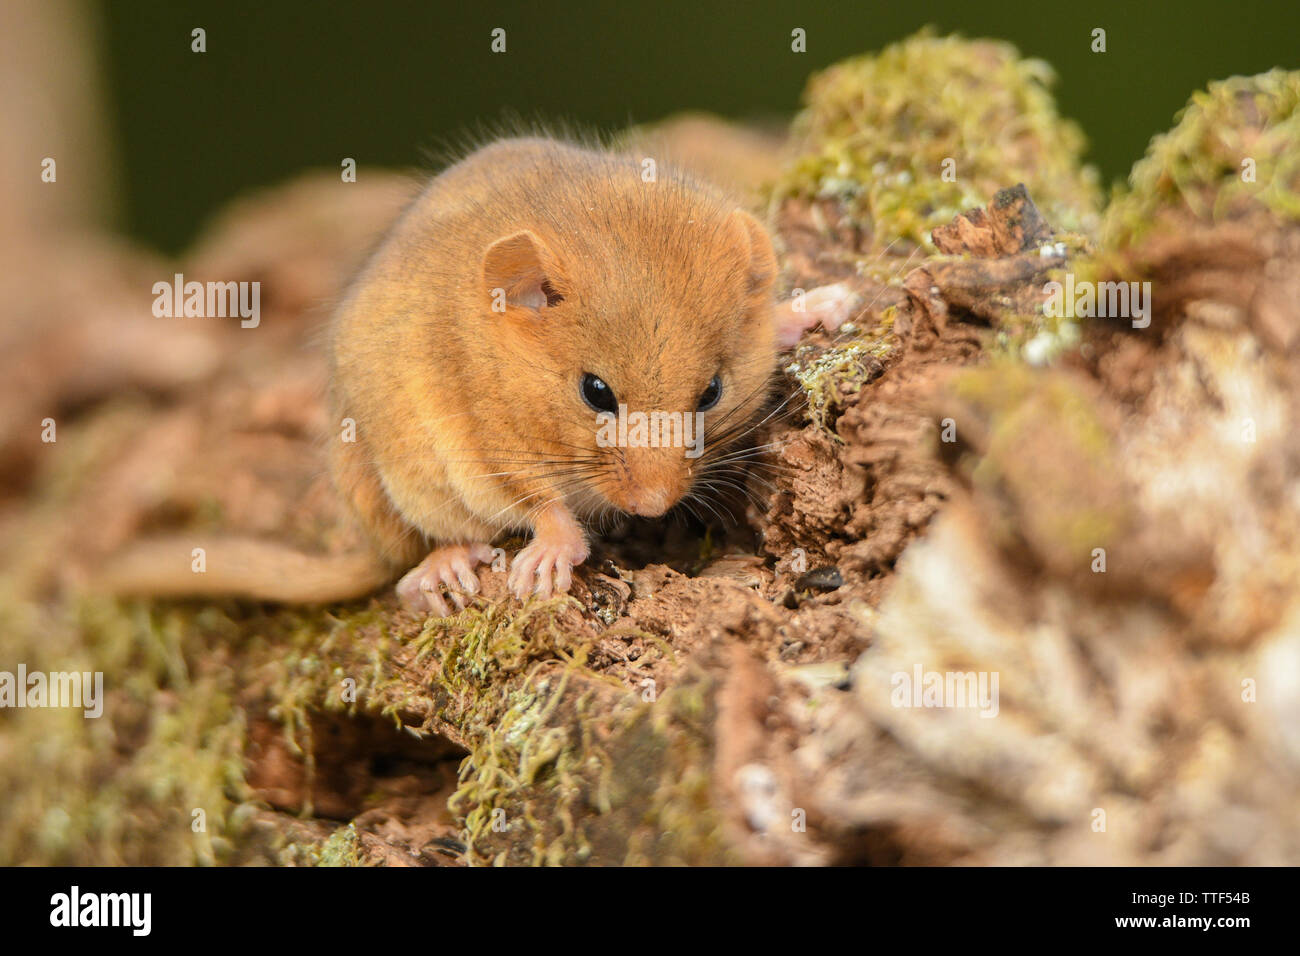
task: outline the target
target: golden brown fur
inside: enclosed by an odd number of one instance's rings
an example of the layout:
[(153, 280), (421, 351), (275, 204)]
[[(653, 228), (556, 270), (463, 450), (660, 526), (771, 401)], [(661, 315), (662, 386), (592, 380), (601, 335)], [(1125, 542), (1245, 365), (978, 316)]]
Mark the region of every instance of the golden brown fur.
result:
[[(334, 405), (337, 419), (355, 419), (359, 441), (335, 447), (335, 475), (380, 549), (398, 564), (410, 564), (429, 544), (489, 541), (504, 529), (531, 529), (534, 513), (556, 498), (584, 519), (651, 488), (666, 488), (671, 503), (689, 488), (691, 463), (680, 448), (597, 449), (595, 413), (579, 397), (582, 373), (597, 374), (630, 409), (691, 412), (715, 372), (723, 376), (723, 398), (708, 417), (720, 420), (742, 402), (757, 411), (774, 357), (771, 303), (775, 259), (761, 226), (722, 195), (680, 173), (659, 169), (656, 182), (644, 182), (640, 162), (542, 139), (500, 140), (439, 176), (401, 219), (339, 311), (332, 334)], [(492, 292), (537, 267), (563, 302), (538, 309), (510, 304), (504, 314), (492, 311)], [(582, 455), (599, 458), (583, 481), (571, 471)]]

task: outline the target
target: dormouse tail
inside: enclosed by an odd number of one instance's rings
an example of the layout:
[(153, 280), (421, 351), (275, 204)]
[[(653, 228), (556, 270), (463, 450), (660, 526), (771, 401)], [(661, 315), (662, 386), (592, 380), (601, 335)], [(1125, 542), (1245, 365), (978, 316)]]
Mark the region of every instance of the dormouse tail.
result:
[(371, 593), (392, 581), (396, 574), (377, 556), (368, 552), (322, 555), (304, 553), (289, 547), (246, 538), (206, 538), (176, 536), (147, 539), (131, 545), (115, 556), (89, 583), (93, 590), (123, 596), (184, 597), (237, 597), (291, 604), (314, 604), (355, 599)]

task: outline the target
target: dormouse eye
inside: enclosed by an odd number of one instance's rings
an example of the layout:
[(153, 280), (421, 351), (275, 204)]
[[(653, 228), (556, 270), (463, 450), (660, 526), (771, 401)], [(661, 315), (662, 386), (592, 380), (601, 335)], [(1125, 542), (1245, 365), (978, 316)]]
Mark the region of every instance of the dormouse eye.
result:
[(590, 373), (583, 373), (580, 385), (580, 391), (583, 399), (590, 407), (599, 412), (617, 412), (617, 401), (611, 388), (600, 378)]
[(721, 396), (722, 386), (720, 376), (715, 375), (707, 387), (701, 395), (697, 407), (697, 411), (706, 411), (716, 406)]

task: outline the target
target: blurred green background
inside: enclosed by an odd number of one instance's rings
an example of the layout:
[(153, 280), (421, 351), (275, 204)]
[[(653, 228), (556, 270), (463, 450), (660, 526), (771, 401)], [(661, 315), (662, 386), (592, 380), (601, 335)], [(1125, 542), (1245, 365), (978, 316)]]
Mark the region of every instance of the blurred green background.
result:
[[(510, 112), (609, 129), (698, 108), (741, 119), (794, 112), (808, 73), (852, 54), (878, 49), (931, 23), (941, 31), (1005, 39), (1052, 64), (1061, 78), (1055, 92), (1062, 112), (1081, 122), (1091, 142), (1090, 158), (1107, 182), (1124, 176), (1153, 134), (1167, 128), (1189, 94), (1213, 78), (1300, 65), (1300, 3), (1209, 2), (982, 5), (965, 0), (796, 4), (759, 0), (744, 3), (582, 0), (548, 3), (390, 2), (348, 3), (290, 0), (261, 4), (218, 2), (103, 2), (97, 7), (111, 131), (117, 142), (120, 226), (145, 241), (171, 252), (185, 245), (220, 204), (251, 187), (275, 182), (307, 167), (331, 167), (350, 155), (362, 166), (427, 164), (430, 151)], [(489, 33), (495, 26), (507, 29), (508, 53), (491, 54)], [(207, 30), (207, 53), (190, 52), (190, 30)], [(792, 28), (807, 30), (807, 53), (790, 52)], [(1091, 53), (1091, 30), (1107, 30), (1107, 53)]]

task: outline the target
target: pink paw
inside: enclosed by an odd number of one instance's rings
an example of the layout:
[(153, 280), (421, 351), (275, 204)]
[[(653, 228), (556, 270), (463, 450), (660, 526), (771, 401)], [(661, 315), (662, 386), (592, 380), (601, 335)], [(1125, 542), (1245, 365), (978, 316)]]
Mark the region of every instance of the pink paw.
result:
[(572, 568), (586, 559), (589, 553), (586, 543), (580, 539), (549, 540), (536, 538), (516, 554), (509, 573), (508, 587), (522, 601), (532, 592), (546, 599), (554, 594), (567, 592), (572, 582)]
[(447, 546), (436, 549), (402, 577), (396, 586), (396, 592), (402, 604), (410, 610), (447, 616), (451, 613), (448, 597), (459, 611), (465, 608), (465, 594), (473, 595), (479, 591), (479, 582), (474, 569), (477, 564), (491, 562), (493, 555), (491, 547), (485, 544)]
[[(843, 282), (808, 290), (800, 299), (793, 299), (777, 306), (777, 344), (783, 348), (796, 344), (804, 332), (819, 324), (828, 331), (835, 332), (862, 307), (863, 298)], [(801, 303), (803, 311), (796, 311), (796, 303)]]

